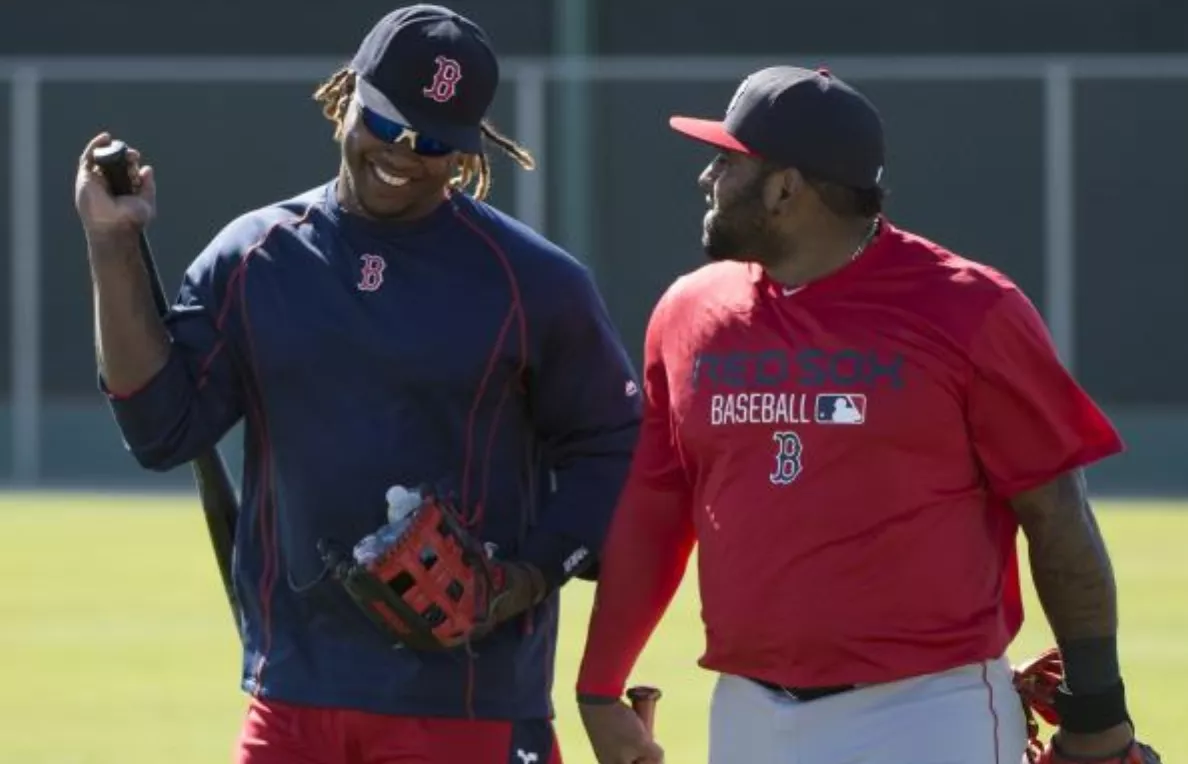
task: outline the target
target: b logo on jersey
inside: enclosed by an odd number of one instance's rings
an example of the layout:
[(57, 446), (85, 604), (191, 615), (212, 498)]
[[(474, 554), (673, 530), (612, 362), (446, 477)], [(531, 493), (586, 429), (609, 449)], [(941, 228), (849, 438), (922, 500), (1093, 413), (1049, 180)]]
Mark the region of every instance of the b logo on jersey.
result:
[(800, 475), (803, 469), (803, 448), (802, 441), (798, 433), (794, 431), (778, 431), (773, 433), (772, 438), (776, 445), (775, 464), (773, 471), (769, 475), (770, 482), (776, 485), (787, 485), (795, 481)]
[(437, 56), (435, 60), (437, 67), (431, 84), (423, 89), (423, 95), (439, 103), (446, 103), (455, 97), (458, 83), (462, 77), (462, 68), (456, 60), (443, 56)]
[(867, 403), (866, 394), (817, 394), (814, 416), (816, 422), (822, 424), (861, 424), (865, 422)]
[(360, 291), (369, 292), (377, 291), (383, 284), (383, 273), (386, 267), (386, 262), (380, 255), (366, 254), (360, 257), (362, 262), (360, 278), (357, 287)]

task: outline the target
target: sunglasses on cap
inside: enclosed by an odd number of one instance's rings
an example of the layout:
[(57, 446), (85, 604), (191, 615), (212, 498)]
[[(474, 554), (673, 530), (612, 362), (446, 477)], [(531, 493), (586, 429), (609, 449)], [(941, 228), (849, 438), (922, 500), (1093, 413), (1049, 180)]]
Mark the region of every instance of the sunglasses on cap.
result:
[(356, 101), (363, 124), (375, 137), (384, 142), (393, 144), (404, 142), (416, 153), (423, 156), (437, 157), (447, 155), (455, 151), (450, 145), (429, 137), (400, 122), (392, 120), (370, 109)]

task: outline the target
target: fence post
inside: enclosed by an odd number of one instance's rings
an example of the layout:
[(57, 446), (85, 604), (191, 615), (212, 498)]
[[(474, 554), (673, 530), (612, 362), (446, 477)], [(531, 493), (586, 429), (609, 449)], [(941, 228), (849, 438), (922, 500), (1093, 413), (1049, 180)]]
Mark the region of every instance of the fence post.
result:
[(537, 64), (528, 64), (517, 69), (515, 79), (515, 128), (518, 139), (532, 152), (537, 161), (537, 169), (529, 172), (523, 171), (518, 172), (514, 186), (516, 216), (526, 224), (543, 234), (548, 235), (547, 195), (548, 167), (545, 157), (547, 146), (546, 80), (543, 68)]
[(1046, 65), (1044, 77), (1044, 177), (1045, 201), (1045, 299), (1044, 309), (1054, 342), (1064, 362), (1070, 370), (1074, 368), (1076, 336), (1075, 328), (1076, 290), (1074, 141), (1075, 137), (1074, 118), (1073, 74), (1070, 64), (1062, 62), (1051, 62)]
[[(557, 143), (561, 160), (558, 166), (562, 174), (559, 179), (559, 224), (556, 234), (560, 242), (597, 275), (598, 263), (597, 243), (594, 239), (591, 218), (594, 161), (590, 153), (595, 149), (591, 142), (593, 113), (590, 105), (595, 83), (583, 72), (581, 76), (566, 79), (558, 94), (557, 129)], [(554, 0), (555, 39), (558, 45), (556, 52), (563, 61), (585, 64), (592, 59), (596, 24), (591, 0)]]
[(40, 74), (34, 66), (21, 66), (14, 71), (10, 84), (10, 179), (11, 333), (11, 377), (13, 482), (32, 486), (39, 481), (41, 441), (41, 361), (40, 196)]

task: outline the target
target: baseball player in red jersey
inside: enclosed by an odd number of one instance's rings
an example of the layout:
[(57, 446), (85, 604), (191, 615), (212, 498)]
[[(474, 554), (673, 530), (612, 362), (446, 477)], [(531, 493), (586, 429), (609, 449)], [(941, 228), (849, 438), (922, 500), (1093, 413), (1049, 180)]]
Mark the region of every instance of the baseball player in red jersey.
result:
[(709, 203), (702, 240), (711, 263), (675, 281), (654, 309), (645, 341), (645, 419), (632, 470), (611, 526), (577, 689), (583, 720), (600, 763), (659, 763), (664, 755), (620, 698), (635, 662), (674, 595), (696, 543), (706, 644), (700, 665), (717, 673), (709, 730), (711, 764), (1018, 764), (1029, 747), (1027, 711), (1006, 652), (1023, 619), (1015, 540), (1020, 526), (1029, 541), (1031, 572), (1062, 657), (1042, 707), (1061, 723), (1051, 741), (1032, 753), (1041, 761), (1158, 761), (1153, 750), (1135, 741), (1119, 670), (1115, 584), (1108, 555), (1086, 497), (1082, 467), (1122, 450), (1116, 429), (1060, 363), (1039, 313), (1006, 276), (893, 224), (882, 211), (884, 140), (881, 117), (868, 99), (826, 71), (777, 66), (754, 73), (739, 86), (722, 122), (675, 117), (671, 127), (720, 151), (698, 179)]

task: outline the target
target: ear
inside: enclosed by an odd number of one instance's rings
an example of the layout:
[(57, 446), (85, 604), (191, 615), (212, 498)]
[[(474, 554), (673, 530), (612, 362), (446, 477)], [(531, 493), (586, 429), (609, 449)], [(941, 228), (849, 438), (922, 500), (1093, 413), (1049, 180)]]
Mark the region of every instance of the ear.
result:
[(790, 168), (783, 168), (770, 171), (764, 183), (764, 198), (767, 209), (777, 215), (783, 214), (790, 210), (804, 184), (803, 178), (797, 170)]

